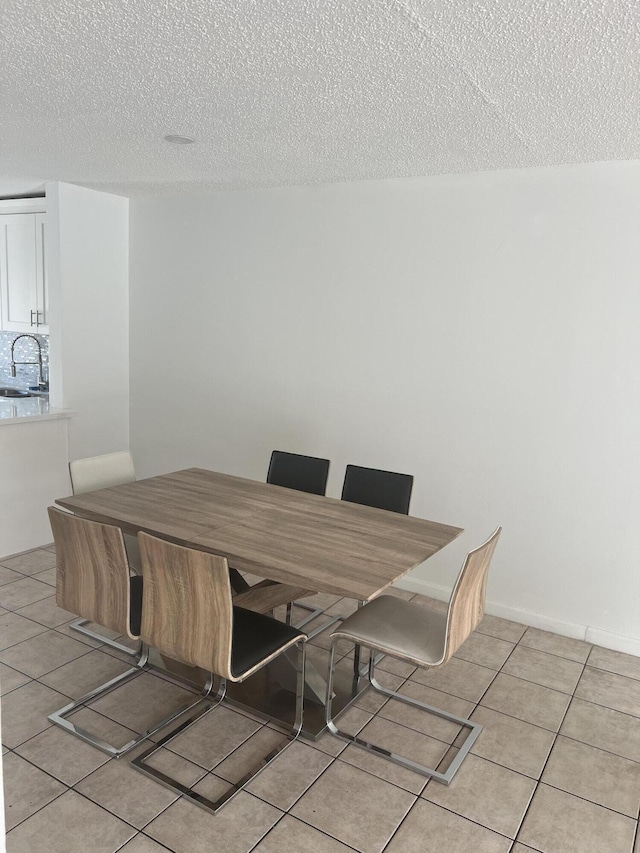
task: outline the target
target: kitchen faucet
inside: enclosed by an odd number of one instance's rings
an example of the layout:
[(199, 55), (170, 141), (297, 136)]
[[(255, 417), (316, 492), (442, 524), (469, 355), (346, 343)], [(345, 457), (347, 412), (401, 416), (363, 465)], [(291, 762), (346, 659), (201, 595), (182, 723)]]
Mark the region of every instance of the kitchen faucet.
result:
[[(41, 344), (35, 336), (30, 334), (21, 334), (16, 337), (12, 343), (11, 348), (11, 358), (10, 371), (11, 377), (16, 377), (16, 365), (38, 365), (38, 388), (41, 390), (46, 390), (46, 385), (43, 374), (43, 365)], [(38, 362), (30, 361), (16, 362), (14, 356), (14, 349), (17, 342), (23, 338), (29, 338), (36, 342), (38, 349)]]

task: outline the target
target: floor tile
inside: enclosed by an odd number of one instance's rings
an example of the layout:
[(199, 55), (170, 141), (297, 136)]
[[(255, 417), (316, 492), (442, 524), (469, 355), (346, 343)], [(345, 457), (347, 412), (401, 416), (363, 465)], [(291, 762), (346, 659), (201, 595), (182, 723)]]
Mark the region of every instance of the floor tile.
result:
[(337, 760), (319, 778), (291, 810), (291, 814), (363, 853), (380, 853), (414, 802), (414, 796), (399, 788)]
[[(51, 595), (51, 588), (49, 587), (49, 596), (41, 600), (27, 606), (20, 608), (19, 614), (45, 626), (51, 628), (57, 628), (79, 617), (74, 614), (56, 606), (55, 595)], [(74, 638), (80, 641), (81, 635), (74, 631)]]
[(30, 577), (24, 577), (23, 579), (17, 580), (0, 587), (0, 606), (8, 610), (12, 611), (30, 604), (45, 598), (51, 595), (51, 587), (47, 584), (41, 582)]
[(238, 712), (220, 705), (209, 712), (184, 732), (171, 741), (169, 749), (208, 770), (213, 768), (261, 728), (260, 724)]
[(376, 669), (391, 673), (399, 676), (403, 678), (409, 677), (416, 669), (414, 665), (386, 655), (376, 664)]
[(137, 732), (142, 732), (160, 722), (162, 718), (181, 708), (185, 707), (194, 702), (194, 694), (146, 671), (139, 676), (134, 678), (92, 703), (91, 707), (96, 711)]
[(479, 705), (470, 717), (485, 727), (472, 748), (471, 752), (527, 776), (538, 779), (541, 774), (555, 738), (554, 733), (542, 728)]
[(0, 566), (0, 586), (19, 580), (23, 579), (24, 575), (7, 568)]
[(43, 571), (55, 567), (56, 563), (55, 555), (48, 551), (37, 549), (18, 556), (7, 558), (1, 561), (2, 566), (16, 571), (26, 575), (32, 575)]
[(98, 650), (92, 651), (84, 644), (80, 643), (84, 650), (83, 656), (69, 662), (41, 677), (40, 681), (73, 699), (77, 699), (101, 685), (132, 668), (133, 659), (130, 666), (119, 660)]
[(448, 608), (448, 601), (440, 600), (418, 594), (412, 599), (412, 602), (419, 605), (438, 612), (446, 612)]
[(3, 695), (29, 682), (31, 679), (22, 673), (2, 663), (0, 666), (0, 694)]
[[(360, 731), (360, 737), (392, 752), (427, 767), (436, 768), (448, 749), (448, 744), (383, 718), (376, 717)], [(367, 771), (375, 776), (405, 789), (417, 795), (422, 791), (429, 778), (420, 773), (398, 765), (391, 761), (355, 745), (350, 745), (337, 759)]]
[(50, 630), (22, 642), (0, 652), (0, 661), (34, 678), (38, 677), (68, 662), (88, 653), (87, 646), (70, 638), (64, 636), (55, 631)]
[(477, 824), (425, 800), (419, 800), (413, 807), (385, 850), (385, 853), (472, 853), (508, 853), (511, 844), (510, 840)]
[(109, 757), (105, 754), (55, 725), (15, 748), (16, 753), (22, 756), (54, 777), (71, 786), (106, 762)]
[(630, 853), (635, 835), (635, 822), (629, 818), (541, 783), (537, 790), (520, 832), (518, 840), (544, 853), (604, 853)]
[(456, 652), (454, 656), (498, 671), (503, 665), (515, 647), (514, 644), (479, 632), (473, 632)]
[(561, 724), (570, 699), (568, 695), (500, 672), (481, 701), (481, 705), (556, 732)]
[(582, 700), (574, 698), (560, 730), (561, 734), (640, 763), (640, 718), (629, 715)]
[(541, 780), (547, 784), (636, 819), (640, 808), (640, 764), (582, 743), (558, 736)]
[(511, 849), (510, 853), (539, 853), (533, 849), (518, 842), (517, 841)]
[(126, 761), (112, 759), (96, 770), (76, 785), (75, 789), (111, 813), (139, 829), (143, 827), (177, 799), (178, 795), (159, 783), (139, 772)]
[(72, 790), (69, 790), (16, 828), (7, 837), (7, 853), (85, 853), (90, 849), (92, 853), (114, 853), (130, 838), (135, 834), (135, 830)]
[(536, 785), (534, 780), (472, 754), (465, 760), (449, 787), (431, 781), (421, 796), (432, 802), (510, 838), (515, 837)]
[[(108, 648), (102, 639), (99, 640), (88, 636), (73, 629), (72, 624), (74, 620), (55, 626), (55, 630), (64, 635), (68, 636), (93, 648), (100, 648), (106, 653), (108, 652)], [(133, 660), (132, 656), (130, 659)]]
[(4, 615), (0, 616), (0, 648), (5, 649), (44, 632), (46, 628), (18, 614), (7, 611)]
[(328, 766), (333, 761), (331, 757), (298, 740), (292, 744), (280, 755), (252, 782), (248, 786), (246, 790), (286, 812), (293, 804), (309, 787)]
[(285, 733), (269, 726), (262, 726), (224, 759), (215, 765), (215, 774), (221, 778), (233, 783), (237, 783), (262, 764), (264, 757), (277, 749), (284, 747), (287, 743), (291, 744)]
[(586, 667), (575, 692), (576, 697), (617, 710), (624, 713), (640, 717), (640, 681), (630, 678), (610, 673), (603, 670)]
[(611, 650), (600, 647), (594, 646), (587, 662), (588, 666), (604, 670), (634, 679), (640, 680), (640, 657)]
[[(372, 714), (356, 706), (351, 706), (347, 711), (340, 715), (339, 720), (340, 729), (350, 734), (357, 734), (372, 718)], [(314, 741), (311, 745), (315, 748), (335, 757), (342, 753), (347, 746), (347, 742), (337, 738), (329, 732), (325, 732), (320, 738)]]
[(493, 680), (496, 674), (494, 670), (453, 657), (442, 667), (430, 670), (424, 669), (419, 669), (411, 676), (411, 680), (467, 700), (473, 702), (478, 702)]
[(353, 853), (353, 849), (330, 837), (316, 829), (286, 814), (254, 849), (251, 853)]
[(57, 586), (56, 585), (56, 568), (51, 568), (32, 576), (35, 579), (48, 584), (53, 587)]
[(74, 725), (81, 727), (96, 737), (115, 747), (120, 748), (131, 741), (137, 733), (123, 726), (109, 718), (98, 713), (87, 707), (81, 707), (80, 710), (74, 712), (67, 717)]
[[(145, 760), (146, 764), (164, 773), (186, 787), (192, 787), (205, 776), (206, 772), (203, 768), (172, 752), (165, 748), (160, 748)], [(131, 759), (148, 748), (147, 743), (131, 752)]]
[[(378, 713), (379, 716), (440, 740), (446, 743), (453, 743), (460, 730), (460, 725), (407, 704), (398, 699), (391, 698)], [(468, 718), (474, 707), (472, 703), (454, 696), (425, 686), (409, 679), (401, 688), (399, 692), (423, 703), (463, 718)]]
[(65, 791), (65, 786), (20, 757), (14, 754), (8, 754), (3, 760), (3, 768), (6, 832), (12, 829)]
[(520, 678), (566, 693), (572, 694), (583, 670), (583, 664), (533, 649), (518, 646), (502, 669), (502, 673)]
[(482, 633), (513, 643), (518, 643), (526, 630), (526, 626), (520, 623), (485, 614), (481, 622), (476, 630)]
[(2, 740), (4, 744), (11, 748), (15, 747), (51, 726), (46, 716), (66, 704), (68, 698), (34, 680), (6, 695), (2, 701)]
[(167, 848), (145, 835), (140, 833), (122, 847), (118, 853), (167, 853)]
[[(282, 817), (282, 812), (252, 795), (242, 791), (223, 807), (214, 817), (201, 808), (182, 799), (177, 801), (145, 828), (145, 833), (177, 853), (209, 853), (217, 848), (225, 853), (247, 853), (271, 828)], [(224, 838), (224, 849), (218, 842)]]
[(580, 640), (561, 636), (556, 634), (531, 627), (528, 627), (520, 641), (520, 645), (535, 649), (569, 659), (584, 664), (588, 657), (592, 647), (590, 643)]
[(334, 616), (338, 615), (346, 617), (355, 612), (358, 608), (357, 602), (354, 599), (342, 598), (332, 605), (326, 610), (326, 614)]

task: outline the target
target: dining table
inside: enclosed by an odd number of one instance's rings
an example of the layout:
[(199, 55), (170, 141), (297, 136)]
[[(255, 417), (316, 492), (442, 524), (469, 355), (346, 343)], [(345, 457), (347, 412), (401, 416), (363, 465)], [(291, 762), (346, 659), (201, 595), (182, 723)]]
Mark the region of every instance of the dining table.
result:
[[(225, 556), (231, 568), (269, 581), (272, 588), (284, 585), (354, 600), (359, 605), (371, 600), (459, 536), (462, 528), (205, 469), (191, 468), (56, 500), (59, 505), (82, 517), (119, 526), (126, 534), (136, 535), (140, 530), (187, 547)], [(279, 719), (288, 714), (288, 693), (281, 674), (268, 668), (230, 690), (229, 699)], [(324, 730), (324, 677), (310, 664), (303, 734), (311, 738), (318, 738)], [(343, 667), (336, 678), (334, 707), (340, 711), (356, 701), (360, 691), (358, 657), (351, 673)]]

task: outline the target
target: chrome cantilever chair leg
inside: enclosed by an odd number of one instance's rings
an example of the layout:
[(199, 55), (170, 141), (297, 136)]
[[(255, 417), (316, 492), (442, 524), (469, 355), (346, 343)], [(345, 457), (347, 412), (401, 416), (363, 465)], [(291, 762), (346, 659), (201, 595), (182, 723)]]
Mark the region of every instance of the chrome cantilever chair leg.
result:
[[(184, 785), (177, 780), (149, 765), (146, 761), (158, 750), (165, 746), (192, 725), (201, 717), (215, 706), (199, 711), (130, 762), (132, 766), (206, 810), (215, 813), (261, 772), (298, 737), (302, 728), (303, 720), (303, 707), (305, 684), (305, 653), (304, 640), (297, 644), (298, 648), (297, 683), (296, 688), (296, 710), (294, 723), (284, 744), (272, 750), (258, 762), (257, 768), (248, 773), (235, 783), (218, 799), (213, 801)], [(219, 704), (223, 697), (226, 686), (226, 680), (222, 679), (222, 697), (214, 704)]]
[(69, 627), (75, 631), (98, 641), (128, 655), (135, 657), (141, 654), (141, 644), (138, 648), (132, 649), (114, 640), (107, 638), (92, 630), (85, 627), (90, 624), (90, 620), (81, 618), (70, 623)]
[(338, 639), (332, 642), (329, 661), (329, 670), (327, 682), (326, 707), (326, 723), (330, 732), (341, 739), (382, 756), (397, 764), (443, 783), (449, 785), (484, 727), (468, 719), (462, 718), (394, 691), (385, 688), (375, 679), (375, 654), (370, 650), (368, 677), (371, 687), (382, 695), (393, 698), (464, 727), (469, 728), (470, 731), (455, 757), (445, 772), (440, 772), (434, 768), (430, 768), (398, 755), (383, 747), (342, 731), (337, 727), (332, 716), (332, 704), (335, 652)]
[(203, 694), (196, 701), (172, 713), (120, 747), (113, 746), (67, 719), (73, 713), (89, 703), (105, 695), (126, 682), (153, 668), (148, 662), (149, 652), (148, 646), (142, 643), (142, 652), (135, 666), (100, 686), (48, 716), (50, 721), (112, 757), (118, 758), (125, 754), (156, 732), (203, 702), (209, 703), (208, 709), (223, 699), (224, 691), (220, 686), (217, 694), (211, 699), (209, 698), (213, 687), (213, 678), (208, 679)]

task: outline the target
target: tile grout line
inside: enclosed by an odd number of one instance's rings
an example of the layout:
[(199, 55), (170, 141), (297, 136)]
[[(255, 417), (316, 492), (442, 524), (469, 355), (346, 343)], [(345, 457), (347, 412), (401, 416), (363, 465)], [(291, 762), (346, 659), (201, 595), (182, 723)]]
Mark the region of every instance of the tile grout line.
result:
[(563, 725), (571, 705), (571, 701), (575, 695), (575, 691), (586, 668), (586, 660), (583, 666), (582, 671), (570, 700), (566, 708), (554, 737), (554, 739), (535, 786), (528, 804), (519, 823), (518, 829), (514, 838), (514, 843), (518, 840), (520, 833), (531, 808), (532, 803), (538, 791), (541, 784), (547, 784), (542, 782), (542, 778), (546, 769), (559, 737), (562, 726)]

